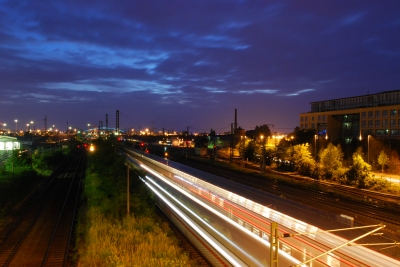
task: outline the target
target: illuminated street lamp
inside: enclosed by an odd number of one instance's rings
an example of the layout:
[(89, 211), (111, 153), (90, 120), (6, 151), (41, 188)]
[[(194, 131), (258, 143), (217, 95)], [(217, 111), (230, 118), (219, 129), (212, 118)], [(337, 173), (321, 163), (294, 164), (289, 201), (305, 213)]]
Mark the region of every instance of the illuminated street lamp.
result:
[(314, 153), (315, 159), (316, 161), (317, 157), (316, 150), (317, 152), (316, 145), (316, 140), (318, 139), (318, 135), (314, 135)]
[(18, 130), (17, 125), (18, 121), (19, 120), (15, 120), (16, 125), (16, 129), (15, 131), (17, 134)]
[(370, 151), (369, 146), (369, 140), (371, 135), (368, 135), (368, 164), (370, 164), (370, 159), (369, 161), (370, 156), (369, 158)]
[(262, 161), (261, 174), (264, 174), (265, 172), (265, 149), (264, 136), (262, 135), (259, 137), (261, 138), (262, 146)]
[(30, 121), (30, 124), (33, 125), (33, 129), (35, 132), (34, 122), (32, 121)]
[(245, 150), (244, 152), (245, 146), (245, 137), (247, 136), (240, 136), (241, 140), (241, 145), (240, 143), (241, 151), (241, 155), (242, 153), (241, 158), (242, 158), (241, 163), (242, 168), (244, 165), (244, 160)]

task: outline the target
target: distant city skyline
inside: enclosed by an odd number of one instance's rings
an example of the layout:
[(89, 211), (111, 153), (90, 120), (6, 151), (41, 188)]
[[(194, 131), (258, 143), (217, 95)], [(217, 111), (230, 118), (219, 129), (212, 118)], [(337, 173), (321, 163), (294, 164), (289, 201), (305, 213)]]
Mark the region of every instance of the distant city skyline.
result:
[(109, 127), (115, 127), (115, 111), (120, 110), (120, 129), (152, 128), (182, 131), (189, 127), (192, 132), (228, 132), (234, 120), (234, 110), (237, 109), (239, 127), (249, 130), (264, 124), (273, 124), (272, 132), (291, 133), (299, 123), (299, 114), (310, 111), (310, 102), (376, 93), (400, 89), (400, 1), (254, 1), (232, 0), (184, 1), (180, 0), (124, 1), (99, 0), (95, 2), (72, 0), (15, 1), (0, 0), (0, 127), (5, 123), (13, 130), (18, 119), (18, 129), (25, 129), (30, 121), (38, 129), (43, 129), (46, 115), (48, 128), (53, 125), (65, 131), (68, 126), (86, 129), (88, 124), (98, 126), (100, 119), (104, 124), (108, 113)]

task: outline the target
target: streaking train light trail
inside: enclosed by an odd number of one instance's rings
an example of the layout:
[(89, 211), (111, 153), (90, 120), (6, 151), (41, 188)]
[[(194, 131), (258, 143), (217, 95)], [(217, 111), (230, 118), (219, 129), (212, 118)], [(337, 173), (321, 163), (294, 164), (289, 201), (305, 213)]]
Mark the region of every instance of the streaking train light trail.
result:
[[(266, 266), (265, 262), (266, 258), (264, 254), (269, 251), (269, 224), (273, 221), (278, 222), (280, 233), (296, 233), (300, 236), (280, 240), (279, 247), (280, 263), (285, 262), (289, 265), (279, 265), (284, 266), (298, 265), (303, 262), (341, 245), (345, 244), (347, 240), (279, 212), (266, 206), (261, 205), (232, 192), (226, 190), (197, 177), (209, 175), (196, 170), (190, 170), (185, 165), (185, 172), (179, 170), (179, 164), (171, 162), (167, 165), (162, 163), (163, 159), (158, 159), (153, 155), (143, 155), (133, 152), (128, 152), (140, 160), (140, 166), (154, 176), (154, 180), (146, 177), (149, 183), (162, 185), (169, 190), (162, 191), (165, 198), (176, 203), (181, 211), (197, 223), (199, 227), (208, 232), (221, 246), (225, 246), (230, 255), (234, 255), (250, 266)], [(354, 266), (400, 266), (398, 261), (376, 252), (360, 246), (350, 247), (346, 246), (302, 266), (333, 266), (337, 267)], [(180, 205), (175, 201), (185, 199)], [(174, 191), (170, 196), (166, 193)], [(214, 181), (214, 178), (207, 178)]]
[[(187, 216), (182, 212), (166, 198), (154, 187), (143, 179), (142, 179), (146, 184), (157, 196), (163, 200), (165, 204), (166, 204), (188, 224), (200, 235), (215, 249), (222, 255), (234, 266), (239, 266), (237, 267), (243, 266), (243, 263), (239, 260), (237, 259), (229, 253), (212, 238), (205, 232)], [(158, 187), (151, 179), (146, 179), (151, 182)], [(161, 189), (166, 193), (162, 188), (159, 189)], [(178, 203), (180, 202), (175, 199)]]
[[(265, 246), (269, 247), (271, 245), (269, 243), (248, 231), (233, 221), (210, 206), (197, 199), (193, 195), (188, 193), (180, 187), (163, 176), (143, 164), (140, 164), (140, 168), (141, 167), (149, 172), (176, 190), (180, 191), (183, 194), (194, 201), (199, 205), (203, 207), (208, 210), (240, 231), (247, 235), (251, 238), (261, 240)], [(230, 240), (227, 239), (213, 227), (196, 214), (185, 205), (156, 183), (153, 180), (146, 176), (147, 181), (151, 182), (155, 186), (157, 187), (176, 202), (184, 209), (189, 212), (194, 216), (203, 221), (214, 233), (218, 235), (233, 246), (234, 246), (249, 258), (252, 258), (250, 254), (249, 256), (246, 251), (244, 251)], [(280, 250), (278, 252), (283, 256), (295, 264), (299, 264), (301, 262)], [(264, 266), (261, 262), (254, 262), (252, 263), (258, 266)], [(221, 254), (225, 256), (227, 254)], [(212, 246), (214, 247), (215, 242)], [(232, 261), (229, 259), (230, 263)], [(238, 266), (243, 266), (243, 262), (242, 265)], [(220, 248), (220, 246), (217, 247)]]

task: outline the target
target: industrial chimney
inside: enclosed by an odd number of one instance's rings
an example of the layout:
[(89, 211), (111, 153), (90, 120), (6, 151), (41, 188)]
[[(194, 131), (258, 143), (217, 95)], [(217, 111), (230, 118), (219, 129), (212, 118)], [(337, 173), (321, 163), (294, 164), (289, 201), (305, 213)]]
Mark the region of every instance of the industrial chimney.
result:
[(234, 129), (236, 132), (237, 128), (237, 109), (235, 109), (235, 113), (234, 124)]

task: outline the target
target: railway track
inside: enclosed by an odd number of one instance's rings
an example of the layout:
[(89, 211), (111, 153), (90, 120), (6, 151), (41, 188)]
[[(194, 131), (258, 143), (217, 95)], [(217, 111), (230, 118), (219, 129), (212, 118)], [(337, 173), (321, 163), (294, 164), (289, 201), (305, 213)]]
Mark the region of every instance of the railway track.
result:
[(84, 170), (85, 154), (83, 151), (80, 155), (76, 155), (71, 161), (64, 165), (62, 169), (52, 177), (48, 184), (25, 212), (23, 216), (1, 237), (0, 248), (0, 266), (67, 266), (69, 244), (71, 239), (73, 223), (77, 209), (77, 203), (80, 190), (80, 185)]
[[(387, 207), (391, 208), (398, 209), (400, 205), (400, 195), (388, 194), (375, 191), (371, 190), (355, 188), (350, 186), (336, 184), (326, 181), (318, 180), (311, 178), (291, 173), (280, 172), (268, 171), (269, 173), (274, 174), (285, 176), (289, 178), (294, 179), (311, 184), (315, 184), (319, 186), (324, 186), (329, 191), (351, 193), (352, 197), (362, 201), (367, 201), (379, 206), (383, 208)], [(245, 167), (252, 170), (259, 171), (258, 167), (251, 164), (246, 164)]]
[[(323, 182), (313, 179), (294, 175), (284, 174), (271, 172), (271, 174), (282, 175), (294, 180), (301, 180), (301, 183), (305, 183), (312, 184), (312, 186), (304, 187), (299, 184), (288, 183), (275, 179), (265, 179), (237, 172), (212, 165), (193, 161), (179, 161), (180, 163), (209, 172), (228, 179), (254, 187), (267, 192), (311, 206), (317, 206), (325, 208), (329, 210), (344, 211), (349, 215), (355, 217), (374, 218), (388, 225), (388, 230), (398, 234), (397, 231), (400, 225), (400, 216), (397, 211), (399, 207), (400, 200), (400, 196), (382, 194), (382, 193), (354, 188), (348, 186), (336, 185), (327, 182)], [(257, 169), (253, 165), (252, 169)]]
[(197, 266), (207, 267), (211, 267), (212, 266), (204, 257), (198, 250), (182, 233), (164, 213), (158, 208), (157, 209), (157, 213), (164, 221), (168, 222), (168, 224), (170, 228), (173, 232), (175, 237), (180, 241), (180, 243), (182, 250), (187, 252), (190, 258), (196, 262)]

